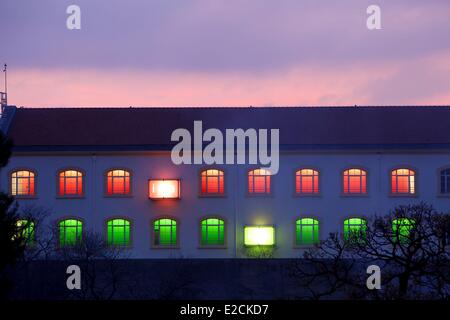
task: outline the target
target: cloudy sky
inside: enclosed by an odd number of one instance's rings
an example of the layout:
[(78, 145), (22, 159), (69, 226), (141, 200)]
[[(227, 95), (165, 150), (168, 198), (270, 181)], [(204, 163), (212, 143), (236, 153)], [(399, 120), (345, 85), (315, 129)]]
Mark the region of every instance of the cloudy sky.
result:
[[(363, 105), (450, 104), (450, 0), (182, 0), (0, 0), (0, 63), (8, 62), (8, 78), (9, 103), (21, 106), (208, 106)], [(366, 8), (372, 4), (380, 5), (382, 12), (382, 30), (369, 31), (366, 26)], [(67, 30), (66, 25), (66, 9), (72, 3), (81, 7), (81, 30)]]

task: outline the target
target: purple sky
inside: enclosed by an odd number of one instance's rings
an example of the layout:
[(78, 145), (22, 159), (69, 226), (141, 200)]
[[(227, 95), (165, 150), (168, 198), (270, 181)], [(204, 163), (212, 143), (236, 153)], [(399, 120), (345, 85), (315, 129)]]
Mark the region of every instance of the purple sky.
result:
[[(1, 34), (0, 63), (7, 62), (9, 66), (9, 102), (16, 105), (33, 106), (186, 106), (260, 105), (450, 104), (450, 0), (220, 0), (38, 0), (0, 0), (0, 26)], [(77, 31), (66, 30), (66, 7), (71, 4), (80, 5), (82, 13), (82, 29)], [(382, 30), (370, 31), (366, 28), (366, 8), (372, 3), (382, 8)]]

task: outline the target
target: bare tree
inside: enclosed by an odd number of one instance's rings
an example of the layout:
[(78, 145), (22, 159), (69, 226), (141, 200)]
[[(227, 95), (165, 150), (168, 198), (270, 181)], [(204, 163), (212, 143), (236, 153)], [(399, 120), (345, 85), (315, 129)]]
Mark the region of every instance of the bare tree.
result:
[[(450, 226), (449, 214), (439, 213), (428, 204), (422, 203), (416, 205), (398, 206), (386, 216), (376, 216), (367, 221), (367, 225), (362, 227), (359, 232), (350, 234), (345, 239), (333, 232), (324, 242), (316, 247), (305, 251), (302, 259), (298, 259), (291, 265), (291, 275), (306, 292), (300, 298), (318, 299), (331, 296), (339, 296), (364, 299), (370, 298), (379, 299), (448, 299), (450, 292), (450, 275), (449, 251), (445, 240)], [(382, 290), (368, 290), (365, 284), (367, 276), (365, 272), (367, 265), (377, 264), (382, 270)]]
[(128, 255), (123, 247), (113, 246), (108, 244), (102, 235), (91, 231), (87, 231), (83, 233), (82, 240), (71, 246), (67, 246), (58, 249), (58, 257), (67, 264), (74, 264), (79, 266), (82, 272), (81, 281), (81, 290), (74, 290), (70, 293), (72, 298), (79, 299), (109, 300), (114, 298), (118, 291), (119, 285), (127, 281), (128, 272), (124, 262)]

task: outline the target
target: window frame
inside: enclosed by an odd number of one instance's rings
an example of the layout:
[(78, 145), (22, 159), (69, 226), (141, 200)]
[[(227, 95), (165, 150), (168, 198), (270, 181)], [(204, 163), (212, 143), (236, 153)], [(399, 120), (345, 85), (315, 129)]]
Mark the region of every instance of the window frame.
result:
[[(270, 191), (268, 194), (267, 192), (261, 193), (254, 193), (256, 192), (250, 193), (249, 190), (249, 180), (250, 172), (257, 170), (261, 170), (262, 169), (267, 171), (270, 172), (268, 169), (264, 169), (260, 167), (255, 167), (246, 171), (246, 196), (249, 197), (273, 197), (274, 195), (274, 187), (273, 180), (274, 175), (272, 174), (268, 175), (264, 175), (265, 177), (269, 176), (270, 178)], [(265, 179), (265, 189), (267, 189), (267, 179)], [(254, 184), (254, 179), (253, 182)]]
[[(124, 167), (110, 167), (104, 171), (104, 180), (103, 185), (104, 183), (104, 189), (103, 196), (107, 198), (129, 198), (133, 197), (133, 172), (131, 169)], [(129, 193), (127, 194), (113, 194), (115, 193), (109, 194), (108, 191), (108, 173), (115, 170), (121, 170), (125, 171), (129, 173), (129, 185)]]
[[(37, 182), (38, 176), (37, 171), (29, 167), (17, 167), (9, 171), (9, 176), (8, 174), (9, 182), (9, 195), (21, 200), (24, 199), (24, 200), (29, 199), (35, 199), (38, 197), (38, 193)], [(13, 173), (18, 172), (20, 171), (26, 171), (30, 172), (34, 174), (34, 194), (32, 195), (13, 195), (12, 190), (13, 192), (12, 183), (12, 177)]]
[[(369, 170), (365, 167), (359, 165), (356, 165), (352, 166), (348, 166), (344, 168), (340, 171), (340, 185), (341, 197), (369, 197)], [(356, 170), (360, 170), (364, 172), (365, 172), (366, 181), (365, 186), (366, 192), (352, 193), (350, 192), (346, 193), (345, 191), (345, 187), (344, 182), (345, 172), (351, 170)], [(348, 189), (350, 185), (350, 179), (348, 182)], [(362, 177), (362, 174), (361, 176), (358, 177)], [(359, 185), (362, 186), (362, 184)]]
[[(317, 245), (320, 245), (322, 242), (322, 233), (321, 222), (320, 218), (316, 215), (302, 215), (294, 218), (293, 223), (294, 228), (293, 247), (295, 249), (304, 249), (313, 248)], [(298, 244), (297, 241), (297, 221), (298, 221), (304, 219), (312, 219), (318, 222), (318, 239), (317, 243), (309, 244)]]
[[(165, 215), (161, 215), (151, 219), (150, 224), (150, 248), (153, 249), (179, 249), (180, 247), (180, 223), (179, 219), (173, 216)], [(154, 244), (155, 235), (154, 224), (157, 221), (162, 219), (168, 219), (172, 220), (176, 222), (176, 244), (174, 245), (165, 245), (157, 244), (159, 245)]]
[[(227, 176), (226, 171), (224, 168), (217, 166), (213, 166), (215, 167), (207, 166), (209, 167), (204, 167), (200, 168), (198, 173), (199, 181), (199, 197), (212, 198), (223, 198), (227, 197), (227, 182), (226, 184)], [(222, 172), (223, 174), (223, 183), (224, 187), (223, 189), (223, 193), (203, 193), (202, 190), (202, 173), (208, 170), (218, 170)]]
[[(294, 178), (293, 189), (293, 196), (296, 197), (321, 197), (322, 193), (322, 183), (321, 178), (322, 174), (322, 170), (314, 166), (301, 166), (303, 167), (298, 167), (294, 169), (294, 173), (293, 174)], [(298, 172), (305, 169), (308, 170), (312, 170), (317, 172), (318, 182), (317, 184), (318, 188), (318, 192), (316, 193), (297, 193), (297, 172)]]
[[(450, 188), (448, 193), (442, 193), (441, 186), (441, 182), (442, 172), (446, 170), (448, 170), (450, 171), (450, 165), (448, 166), (444, 166), (437, 169), (437, 193), (438, 197), (444, 197), (442, 198), (450, 197)], [(450, 173), (449, 174), (449, 180), (450, 178)]]
[(60, 223), (67, 220), (76, 220), (80, 222), (81, 222), (81, 240), (82, 242), (84, 237), (85, 231), (85, 221), (81, 217), (75, 216), (63, 216), (56, 221), (57, 233), (58, 237), (57, 238), (57, 247), (60, 248), (72, 248), (75, 246), (71, 246), (65, 245), (67, 246), (61, 246), (60, 237)]
[[(86, 174), (84, 170), (78, 167), (65, 167), (58, 170), (57, 169), (56, 182), (56, 197), (59, 199), (75, 199), (84, 198), (86, 194)], [(82, 189), (82, 193), (80, 194), (69, 194), (71, 195), (64, 194), (60, 194), (60, 174), (66, 171), (76, 171), (81, 173)]]
[[(105, 236), (104, 237), (106, 245), (109, 246), (126, 249), (132, 249), (133, 247), (133, 233), (134, 223), (133, 219), (130, 218), (122, 215), (115, 215), (104, 219), (104, 232)], [(108, 239), (108, 222), (117, 219), (122, 219), (128, 221), (130, 225), (130, 235), (129, 244), (127, 245), (117, 245), (109, 244)]]
[[(199, 233), (198, 249), (227, 249), (227, 244), (228, 240), (227, 233), (227, 222), (226, 218), (220, 215), (206, 215), (208, 216), (203, 216), (198, 219)], [(222, 245), (214, 245), (202, 244), (202, 222), (208, 219), (219, 219), (223, 221), (224, 229), (224, 237), (223, 235), (224, 240), (224, 244)]]
[(27, 238), (25, 242), (25, 246), (30, 248), (34, 248), (32, 247), (36, 246), (36, 221), (32, 219), (30, 219), (26, 217), (18, 217), (18, 218), (16, 222), (16, 226), (18, 227), (19, 222), (23, 221), (27, 221), (28, 224), (29, 222), (32, 229), (30, 234), (29, 235), (27, 230), (27, 236), (30, 235), (31, 235), (31, 241)]
[[(400, 197), (398, 198), (404, 197), (415, 198), (419, 197), (419, 190), (418, 186), (419, 186), (418, 180), (419, 176), (417, 168), (414, 167), (410, 165), (397, 165), (399, 166), (391, 167), (388, 171), (388, 183), (389, 187), (388, 194), (389, 197)], [(414, 191), (415, 191), (412, 195), (409, 191), (409, 193), (393, 193), (392, 190), (393, 185), (392, 184), (392, 175), (393, 171), (397, 170), (401, 170), (399, 169), (406, 169), (414, 172)], [(408, 179), (408, 183), (410, 183), (409, 181)]]

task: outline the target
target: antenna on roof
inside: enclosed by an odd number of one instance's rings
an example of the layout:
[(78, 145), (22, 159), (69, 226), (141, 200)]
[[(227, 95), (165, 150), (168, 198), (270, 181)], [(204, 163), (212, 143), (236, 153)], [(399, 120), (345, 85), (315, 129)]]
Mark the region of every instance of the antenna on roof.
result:
[(4, 74), (4, 92), (0, 92), (0, 97), (1, 111), (2, 115), (4, 110), (7, 105), (7, 65), (5, 62), (3, 70)]

